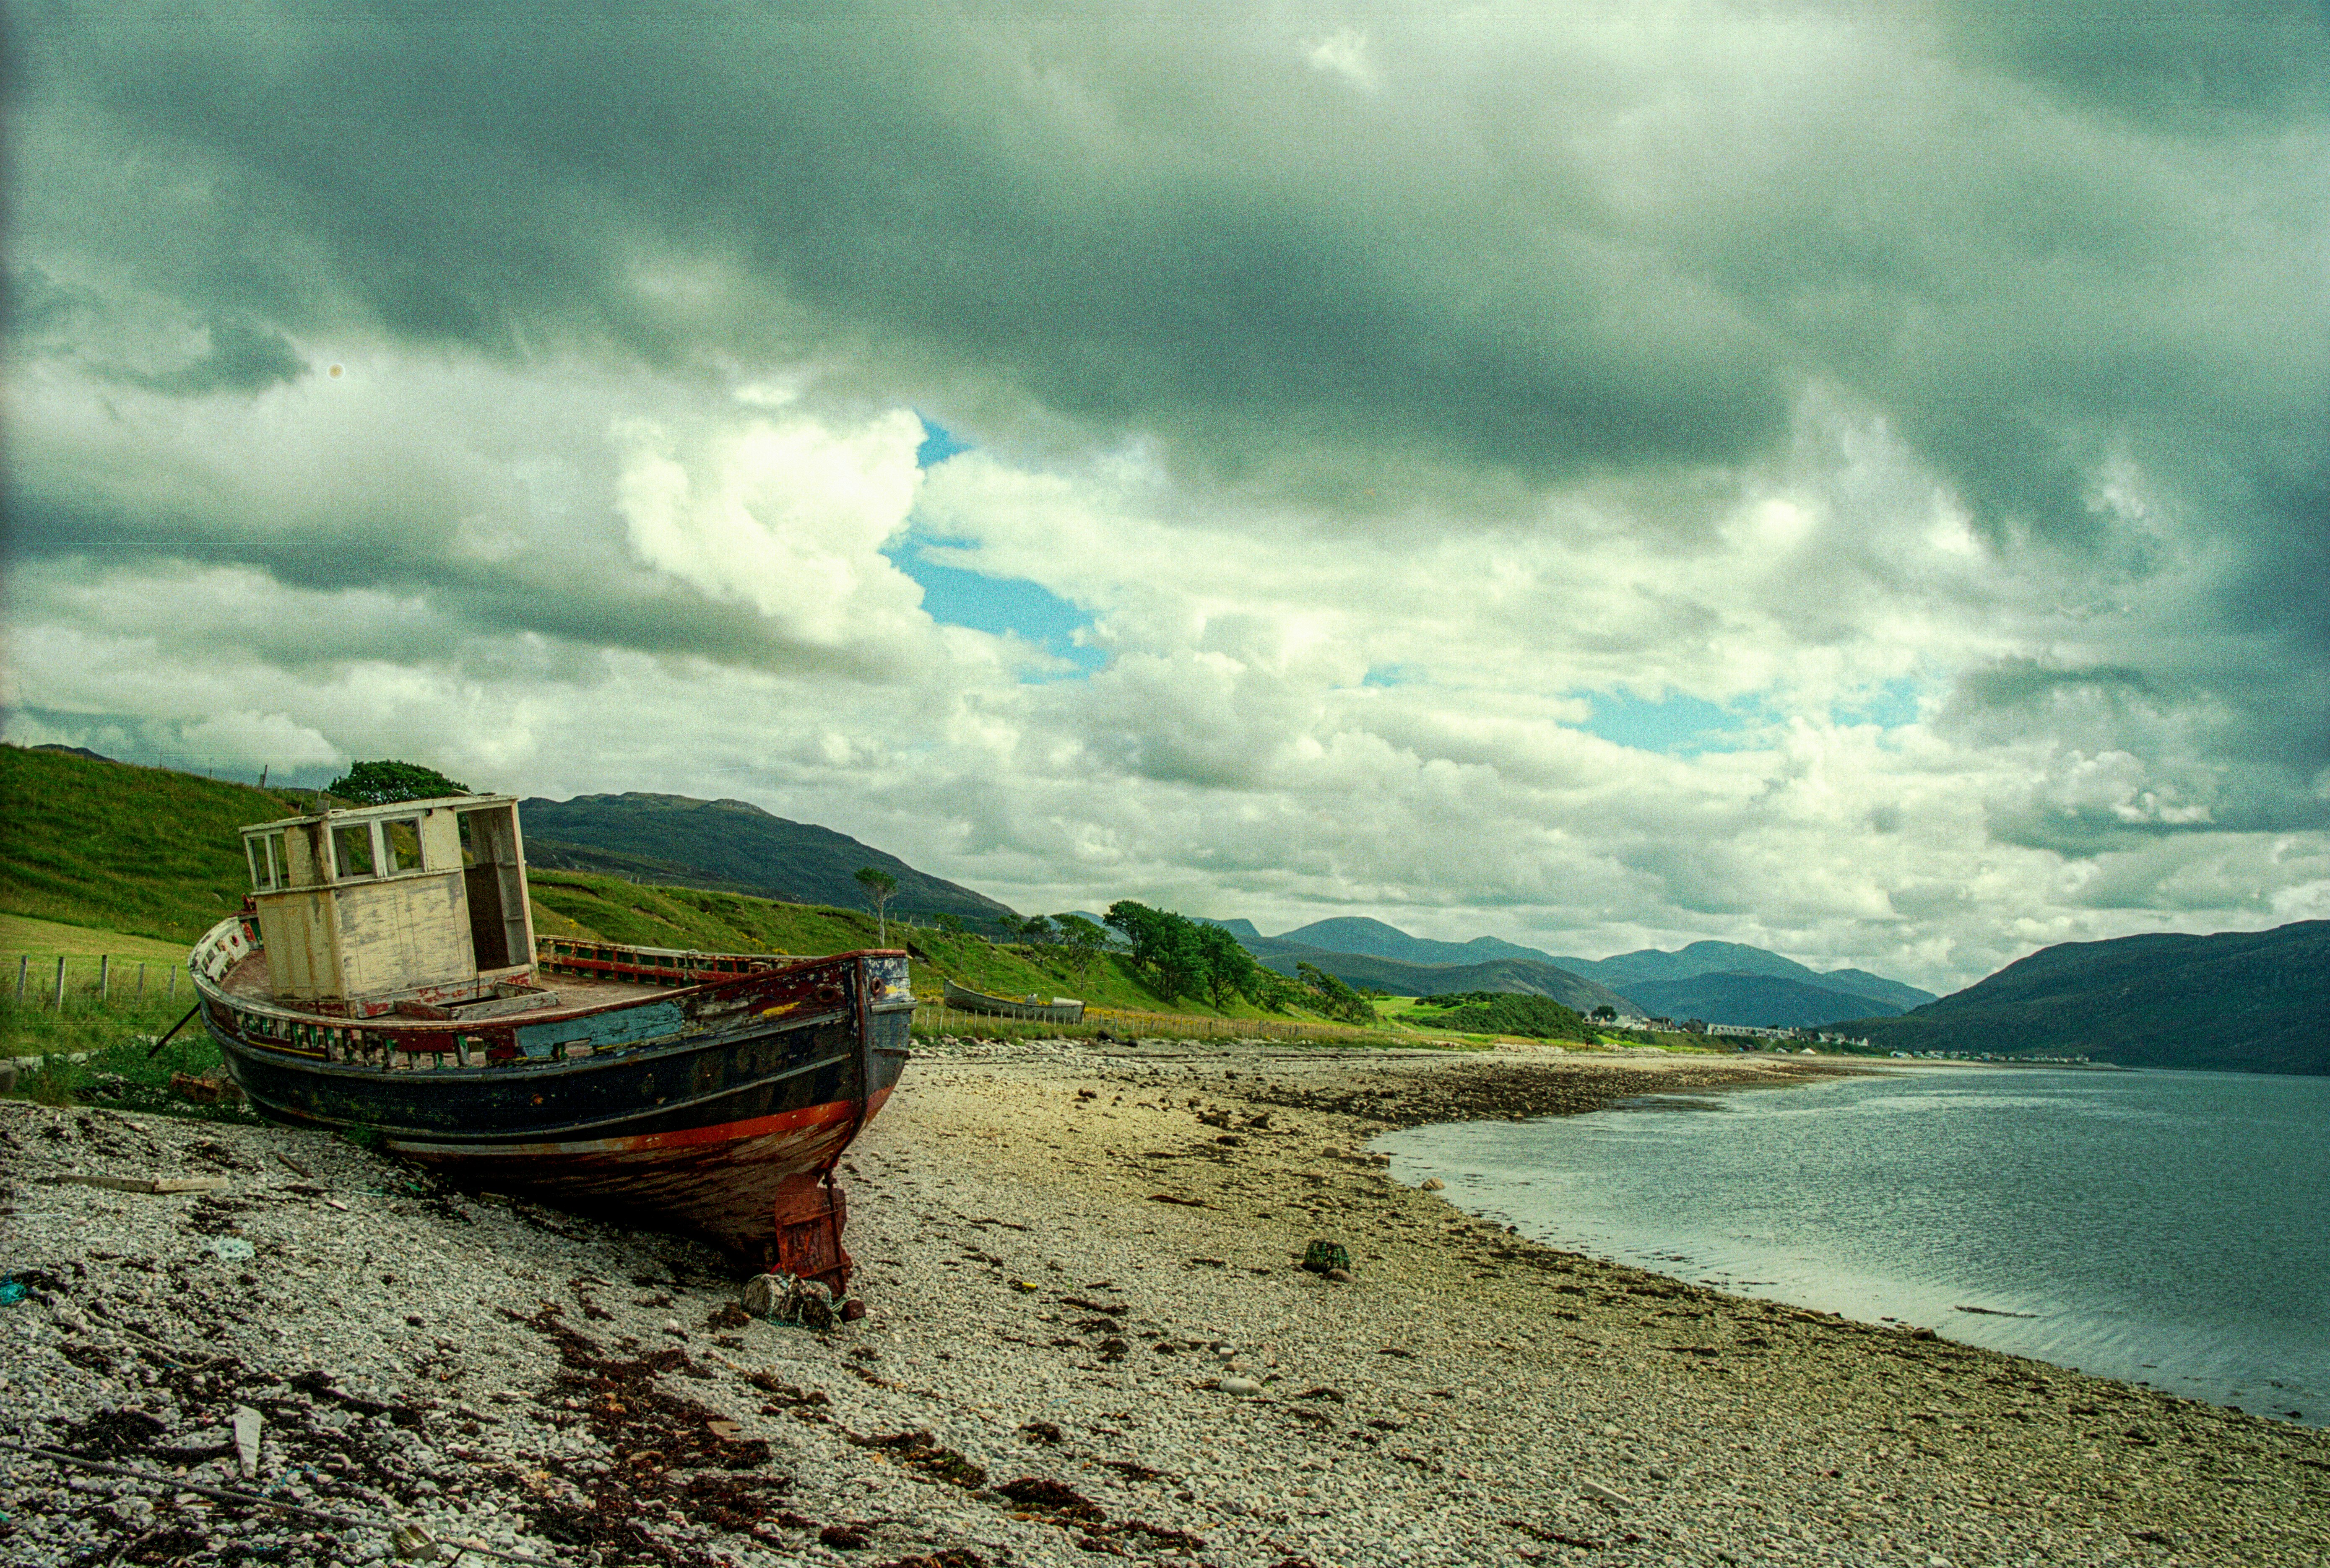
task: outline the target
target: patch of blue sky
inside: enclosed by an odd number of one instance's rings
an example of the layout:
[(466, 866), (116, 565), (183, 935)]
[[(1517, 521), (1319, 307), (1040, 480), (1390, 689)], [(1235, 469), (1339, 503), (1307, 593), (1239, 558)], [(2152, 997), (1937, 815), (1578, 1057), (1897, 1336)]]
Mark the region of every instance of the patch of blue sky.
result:
[(1362, 685), (1388, 688), (1411, 684), (1421, 678), (1421, 672), (1413, 666), (1402, 665), (1370, 667), (1362, 677)]
[(972, 449), (972, 443), (963, 440), (926, 417), (919, 415), (926, 436), (917, 448), (916, 459), (918, 467), (927, 469), (959, 453)]
[(1595, 712), (1582, 727), (1588, 732), (1628, 749), (1681, 756), (1735, 749), (1745, 741), (1747, 729), (1771, 717), (1761, 699), (1749, 697), (1726, 706), (1676, 693), (1654, 703), (1624, 690), (1586, 694)]
[(928, 543), (952, 548), (969, 548), (968, 541), (916, 541), (911, 539), (895, 542), (884, 553), (923, 590), (923, 608), (936, 620), (995, 635), (1014, 634), (1090, 675), (1107, 662), (1103, 650), (1076, 642), (1075, 633), (1092, 625), (1091, 617), (1032, 581), (1021, 578), (999, 578), (932, 560), (922, 546)]
[(1910, 677), (1899, 677), (1870, 690), (1857, 702), (1833, 704), (1830, 713), (1831, 723), (1840, 725), (1872, 725), (1888, 730), (1916, 722), (1920, 713), (1919, 684)]
[[(1106, 656), (1101, 649), (1077, 643), (1075, 632), (1091, 626), (1091, 618), (1030, 579), (994, 577), (930, 558), (927, 547), (975, 553), (978, 543), (969, 539), (924, 536), (895, 541), (883, 553), (923, 589), (923, 607), (936, 621), (999, 635), (1015, 634), (1089, 675), (1104, 666)], [(918, 466), (926, 469), (975, 446), (919, 413), (926, 435), (915, 452)]]

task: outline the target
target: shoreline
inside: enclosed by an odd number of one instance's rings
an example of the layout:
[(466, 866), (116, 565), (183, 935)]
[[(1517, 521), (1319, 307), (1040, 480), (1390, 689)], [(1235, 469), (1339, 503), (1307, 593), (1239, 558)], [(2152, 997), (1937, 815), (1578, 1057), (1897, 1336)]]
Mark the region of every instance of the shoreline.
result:
[[(1858, 1071), (1848, 1059), (1429, 1053), (1028, 1044), (925, 1047), (844, 1165), (866, 1319), (827, 1335), (734, 1318), (735, 1282), (697, 1245), (440, 1185), (314, 1132), (6, 1106), (13, 1260), (55, 1280), (0, 1314), (13, 1440), (87, 1445), (112, 1431), (135, 1466), (179, 1451), (188, 1477), (242, 1487), (221, 1423), (236, 1402), (267, 1415), (258, 1484), (558, 1561), (908, 1564), (1091, 1563), (1096, 1555), (1227, 1564), (1447, 1563), (2313, 1563), (2330, 1555), (2330, 1436), (1953, 1342), (1745, 1298), (1525, 1242), (1388, 1177), (1360, 1146), (1393, 1126), (1577, 1111), (1648, 1091), (1787, 1083)], [(102, 1497), (58, 1491), (56, 1472), (29, 1459), (14, 1466), (2, 1561), (60, 1561), (130, 1531), (189, 1531), (191, 1562), (234, 1544), (289, 1546), (289, 1562), (362, 1560), (386, 1540), (250, 1518), (91, 1476)], [(137, 1195), (41, 1181), (56, 1173), (154, 1174), (163, 1167), (225, 1174), (225, 1193)], [(1336, 1285), (1294, 1266), (1310, 1239), (1345, 1244), (1356, 1278)]]

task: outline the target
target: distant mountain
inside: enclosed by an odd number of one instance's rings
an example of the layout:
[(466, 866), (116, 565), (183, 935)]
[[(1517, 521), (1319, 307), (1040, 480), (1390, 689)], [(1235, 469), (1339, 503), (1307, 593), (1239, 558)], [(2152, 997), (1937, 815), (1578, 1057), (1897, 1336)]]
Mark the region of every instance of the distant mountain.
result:
[(1243, 942), (1267, 967), (1292, 977), (1301, 962), (1308, 962), (1349, 984), (1401, 996), (1418, 996), (1480, 990), (1545, 996), (1584, 1015), (1605, 1004), (1623, 1017), (1641, 1017), (1643, 1010), (1615, 992), (1539, 960), (1504, 959), (1466, 965), (1427, 966), (1404, 963), (1369, 955), (1336, 952), (1276, 939), (1264, 938)]
[(1710, 1023), (1766, 1026), (1818, 1026), (1866, 1016), (1873, 1006), (1890, 1014), (1900, 1010), (1888, 1004), (1778, 976), (1747, 974), (1704, 974), (1674, 980), (1654, 980), (1630, 984), (1621, 992), (1651, 1014), (1677, 1019), (1698, 1018)]
[(1702, 940), (1677, 950), (1641, 949), (1597, 961), (1560, 958), (1555, 961), (1615, 987), (1639, 982), (1678, 980), (1706, 974), (1737, 974), (1773, 976), (1817, 984), (1822, 977), (1807, 967), (1757, 947), (1729, 942)]
[(996, 900), (917, 870), (896, 857), (830, 829), (780, 817), (741, 800), (700, 800), (681, 796), (628, 793), (581, 797), (563, 802), (534, 798), (520, 803), (528, 860), (538, 866), (607, 871), (638, 880), (749, 893), (788, 902), (853, 908), (865, 907), (865, 891), (854, 879), (858, 869), (871, 865), (897, 878), (900, 890), (888, 907), (894, 913), (952, 914), (980, 923), (1013, 912)]
[(1479, 964), (1506, 958), (1545, 963), (1558, 963), (1551, 954), (1484, 936), (1462, 944), (1416, 937), (1382, 921), (1364, 917), (1338, 917), (1316, 921), (1270, 939), (1345, 954), (1368, 956), (1411, 965), (1438, 966)]
[(34, 751), (52, 753), (72, 756), (97, 761), (110, 762), (116, 760), (86, 747), (70, 746), (54, 743), (41, 743), (25, 749)]
[[(1672, 952), (1647, 949), (1599, 960), (1560, 956), (1483, 935), (1463, 944), (1415, 937), (1385, 922), (1363, 917), (1337, 917), (1312, 923), (1268, 940), (1299, 943), (1340, 953), (1369, 956), (1410, 965), (1441, 966), (1478, 964), (1509, 959), (1548, 964), (1629, 997), (1640, 983), (1678, 981), (1703, 975), (1766, 976), (1882, 1005), (1882, 1012), (1896, 1012), (1936, 999), (1933, 993), (1854, 968), (1823, 973), (1757, 947), (1704, 940)], [(1861, 1004), (1832, 1017), (1862, 1016), (1871, 1009)], [(1692, 1012), (1713, 1022), (1750, 1022)]]
[(1228, 931), (1243, 943), (1251, 939), (1260, 939), (1261, 933), (1251, 921), (1244, 919), (1214, 920), (1204, 917), (1189, 917), (1196, 924), (1216, 926)]
[(2125, 1065), (2324, 1074), (2330, 1069), (2330, 921), (2312, 920), (2262, 931), (2193, 936), (2160, 933), (2046, 948), (1960, 991), (1897, 1017), (1857, 1021), (1854, 1030), (1890, 1048), (1984, 1051), (2018, 1054), (2085, 1054)]
[(1886, 1005), (1884, 1011), (1905, 1011), (1937, 999), (1936, 994), (1857, 968), (1847, 968), (1820, 973), (1816, 983), (1824, 988), (1866, 997)]

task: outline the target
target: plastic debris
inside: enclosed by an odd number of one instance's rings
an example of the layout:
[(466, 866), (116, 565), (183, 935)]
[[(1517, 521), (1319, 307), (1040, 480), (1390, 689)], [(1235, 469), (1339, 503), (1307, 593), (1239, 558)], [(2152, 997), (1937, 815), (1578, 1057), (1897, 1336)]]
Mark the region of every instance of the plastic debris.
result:
[(242, 1261), (252, 1259), (255, 1255), (255, 1246), (251, 1241), (240, 1237), (222, 1236), (212, 1241), (210, 1250), (223, 1261)]
[(22, 1302), (27, 1296), (27, 1286), (12, 1276), (0, 1280), (0, 1306), (12, 1306)]
[(1312, 1240), (1307, 1246), (1301, 1266), (1304, 1270), (1323, 1274), (1332, 1270), (1343, 1270), (1348, 1276), (1350, 1267), (1350, 1259), (1348, 1251), (1342, 1244), (1322, 1240)]

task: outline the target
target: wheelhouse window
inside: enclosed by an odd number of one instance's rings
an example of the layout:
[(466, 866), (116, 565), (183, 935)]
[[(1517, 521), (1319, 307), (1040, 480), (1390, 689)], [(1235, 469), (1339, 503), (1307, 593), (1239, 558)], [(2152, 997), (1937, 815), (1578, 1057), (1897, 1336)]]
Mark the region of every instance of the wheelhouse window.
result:
[(281, 850), (282, 834), (251, 836), (245, 839), (253, 889), (261, 892), (272, 891), (285, 885), (285, 868)]
[(423, 868), (420, 818), (414, 817), (384, 821), (380, 826), (385, 859), (384, 871), (391, 873), (416, 871)]
[(336, 876), (340, 880), (372, 877), (376, 874), (371, 823), (338, 826), (333, 829), (332, 837)]

